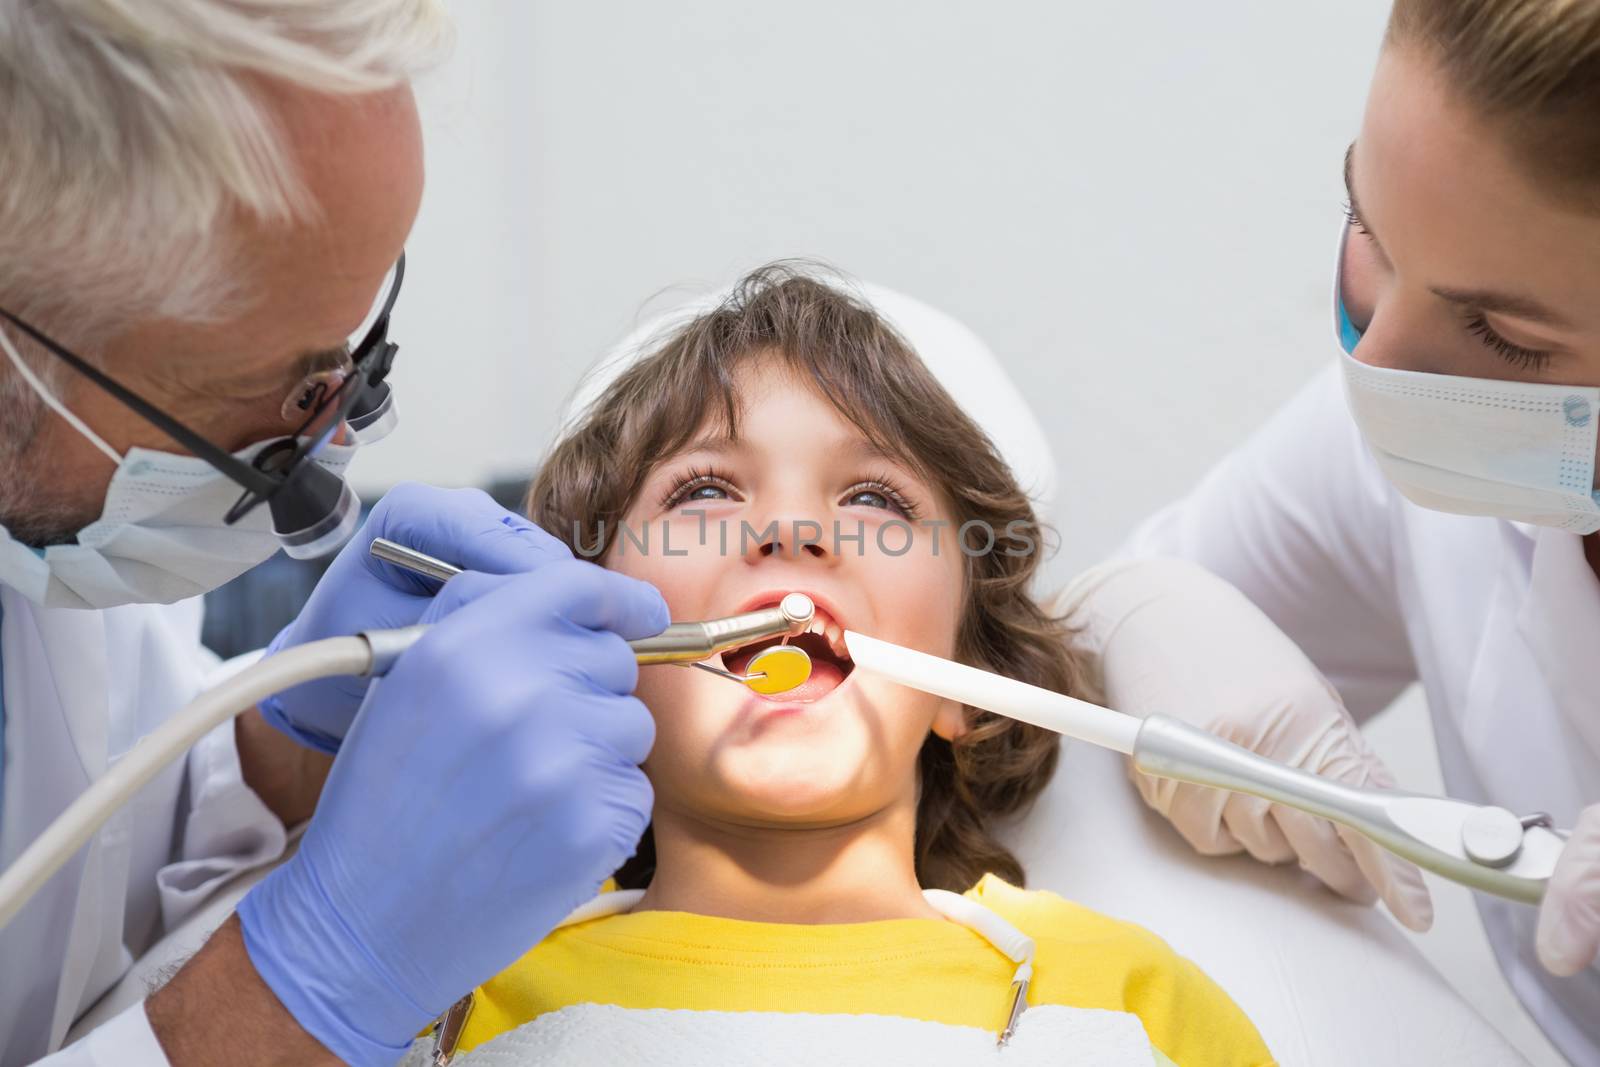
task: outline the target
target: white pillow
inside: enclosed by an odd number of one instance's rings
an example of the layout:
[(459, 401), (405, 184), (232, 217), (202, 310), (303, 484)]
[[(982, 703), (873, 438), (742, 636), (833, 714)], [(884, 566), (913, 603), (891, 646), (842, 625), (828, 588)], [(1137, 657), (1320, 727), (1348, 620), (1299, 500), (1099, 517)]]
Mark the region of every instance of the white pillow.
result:
[(1007, 835), (1027, 873), (1029, 888), (1053, 890), (1100, 912), (1144, 926), (1203, 969), (1249, 1016), (1280, 1063), (1297, 1067), (1348, 1067), (1355, 1064), (1405, 1064), (1411, 1067), (1506, 1067), (1526, 1061), (1454, 992), (1397, 927), (1375, 909), (1343, 901), (1293, 865), (1268, 867), (1244, 856), (1219, 858), (1197, 855), (1165, 820), (1145, 806), (1128, 780), (1121, 755), (1074, 742), (1064, 747), (1060, 769), (1033, 809)]
[[(1044, 520), (1051, 518), (1056, 488), (1056, 464), (1041, 426), (993, 352), (974, 332), (954, 318), (908, 296), (882, 286), (822, 278), (872, 305), (918, 353), (935, 377), (989, 436)], [(649, 320), (612, 349), (580, 383), (558, 423), (564, 432), (604, 391), (622, 371), (653, 350), (673, 328), (715, 307), (731, 292), (731, 286), (694, 299)]]

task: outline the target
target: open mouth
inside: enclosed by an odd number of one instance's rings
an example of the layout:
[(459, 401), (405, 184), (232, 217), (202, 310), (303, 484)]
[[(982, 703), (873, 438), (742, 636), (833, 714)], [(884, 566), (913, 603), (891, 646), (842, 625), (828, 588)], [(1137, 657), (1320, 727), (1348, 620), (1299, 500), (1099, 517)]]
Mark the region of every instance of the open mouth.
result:
[(780, 644), (788, 644), (805, 652), (811, 661), (811, 672), (806, 681), (789, 691), (765, 696), (769, 700), (791, 703), (809, 703), (819, 699), (836, 689), (853, 671), (854, 665), (847, 651), (843, 637), (844, 628), (819, 605), (806, 632), (784, 638), (768, 639), (723, 652), (722, 657), (724, 668), (741, 675), (748, 673), (751, 662), (762, 651)]

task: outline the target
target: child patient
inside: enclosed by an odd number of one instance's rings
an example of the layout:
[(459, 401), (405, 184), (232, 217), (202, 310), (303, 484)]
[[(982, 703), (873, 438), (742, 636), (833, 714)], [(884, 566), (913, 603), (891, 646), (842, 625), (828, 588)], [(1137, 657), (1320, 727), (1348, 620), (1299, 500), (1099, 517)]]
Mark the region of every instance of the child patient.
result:
[[(586, 920), (570, 921), (477, 991), (458, 1048), (465, 1051), (513, 1028), (582, 1006), (734, 1013), (811, 1013), (808, 1019), (874, 1016), (941, 1023), (992, 1050), (1025, 989), (1012, 1047), (1041, 1032), (1051, 1005), (1126, 1014), (1149, 1064), (1269, 1065), (1272, 1058), (1249, 1021), (1217, 985), (1148, 932), (1023, 885), (1025, 872), (994, 832), (998, 821), (1025, 808), (1048, 783), (1059, 754), (1056, 735), (853, 672), (840, 634), (844, 627), (1062, 692), (1084, 694), (1085, 670), (1065, 628), (1033, 596), (1040, 540), (1029, 501), (991, 442), (888, 323), (855, 296), (807, 271), (779, 264), (750, 274), (724, 301), (656, 342), (612, 383), (556, 446), (529, 492), (530, 516), (581, 554), (658, 586), (677, 620), (714, 618), (774, 604), (789, 590), (812, 597), (821, 633), (794, 639), (814, 662), (812, 678), (795, 693), (766, 697), (697, 669), (641, 667), (637, 692), (656, 717), (656, 742), (644, 768), (654, 788), (653, 826), (615, 884), (640, 894), (602, 893)], [(740, 673), (756, 650), (744, 649), (713, 662)], [(1080, 1062), (1067, 1047), (1053, 1061)]]

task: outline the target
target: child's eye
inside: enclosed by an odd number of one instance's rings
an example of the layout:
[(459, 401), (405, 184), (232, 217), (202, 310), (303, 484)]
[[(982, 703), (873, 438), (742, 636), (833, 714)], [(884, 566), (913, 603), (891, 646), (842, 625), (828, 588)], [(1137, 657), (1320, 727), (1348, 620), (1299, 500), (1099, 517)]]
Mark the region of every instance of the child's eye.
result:
[(685, 503), (738, 499), (737, 489), (728, 478), (713, 472), (701, 472), (691, 470), (686, 477), (677, 481), (664, 498), (661, 505), (663, 510), (669, 510)]
[(916, 516), (916, 507), (903, 493), (884, 480), (879, 479), (860, 483), (847, 490), (842, 501), (843, 506), (862, 506), (894, 511), (908, 518)]
[(891, 506), (889, 501), (883, 494), (869, 490), (863, 490), (852, 495), (845, 502), (847, 506), (867, 506), (883, 508), (887, 508)]

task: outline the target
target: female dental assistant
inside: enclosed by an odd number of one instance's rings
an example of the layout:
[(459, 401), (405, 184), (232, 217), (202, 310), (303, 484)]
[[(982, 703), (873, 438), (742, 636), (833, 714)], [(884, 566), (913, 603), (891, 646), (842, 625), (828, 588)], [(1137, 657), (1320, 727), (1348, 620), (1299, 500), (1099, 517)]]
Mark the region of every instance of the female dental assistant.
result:
[[(1515, 991), (1554, 1043), (1576, 1064), (1600, 1063), (1600, 680), (1600, 512), (1595, 491), (1596, 426), (1600, 426), (1600, 0), (1397, 0), (1359, 135), (1345, 160), (1351, 215), (1340, 245), (1332, 314), (1341, 345), (1331, 365), (1187, 497), (1152, 518), (1133, 536), (1130, 552), (1187, 557), (1235, 585), (1310, 658), (1309, 662), (1226, 600), (1120, 588), (1113, 572), (1088, 597), (1103, 642), (1109, 699), (1134, 711), (1175, 710), (1219, 733), (1286, 761), (1343, 777), (1380, 782), (1386, 776), (1321, 678), (1326, 677), (1357, 721), (1378, 712), (1414, 679), (1426, 689), (1448, 793), (1521, 813), (1546, 812), (1574, 832), (1542, 909), (1477, 896), (1491, 944)], [(1271, 863), (1293, 859), (1355, 896), (1365, 874), (1412, 926), (1428, 922), (1427, 904), (1327, 834), (1308, 835), (1292, 813), (1141, 781), (1140, 790), (1203, 851), (1247, 851)]]

